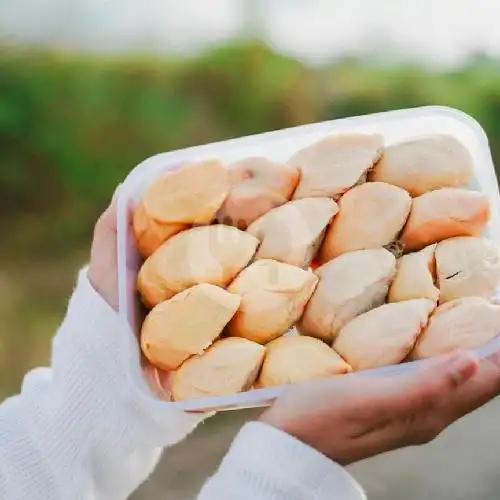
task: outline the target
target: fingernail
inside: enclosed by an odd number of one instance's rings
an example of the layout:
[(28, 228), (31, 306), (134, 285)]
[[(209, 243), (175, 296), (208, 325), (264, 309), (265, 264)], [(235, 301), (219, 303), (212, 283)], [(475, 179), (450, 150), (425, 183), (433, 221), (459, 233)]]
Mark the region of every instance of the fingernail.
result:
[(459, 351), (450, 355), (451, 359), (449, 362), (450, 370), (451, 374), (457, 385), (461, 385), (472, 377), (476, 372), (478, 368), (478, 358), (470, 351)]

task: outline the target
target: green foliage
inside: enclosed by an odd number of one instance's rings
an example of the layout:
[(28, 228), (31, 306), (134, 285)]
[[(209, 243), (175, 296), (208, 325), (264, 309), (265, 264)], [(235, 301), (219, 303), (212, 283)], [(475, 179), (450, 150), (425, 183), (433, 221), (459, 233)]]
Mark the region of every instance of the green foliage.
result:
[(500, 159), (500, 72), (495, 62), (481, 55), (475, 56), (467, 67), (455, 72), (437, 72), (410, 65), (373, 65), (366, 61), (347, 59), (325, 69), (308, 68), (295, 60), (275, 53), (263, 44), (247, 41), (236, 41), (208, 51), (198, 57), (178, 60), (143, 58), (99, 58), (26, 50), (7, 49), (0, 51), (0, 224), (8, 224), (15, 216), (35, 214), (51, 221), (45, 232), (51, 235), (64, 233), (68, 241), (88, 236), (92, 219), (107, 200), (114, 187), (139, 162), (157, 152), (327, 119), (428, 104), (440, 104), (456, 107), (476, 117), (489, 134), (495, 159)]
[(196, 58), (177, 61), (142, 59), (96, 59), (51, 53), (5, 50), (0, 53), (0, 145), (2, 153), (0, 172), (0, 209), (11, 211), (54, 210), (76, 198), (90, 204), (101, 203), (131, 168), (141, 160), (160, 151), (319, 120), (427, 104), (442, 104), (457, 107), (475, 116), (489, 132), (496, 157), (500, 154), (500, 73), (493, 62), (481, 57), (476, 57), (466, 69), (452, 73), (437, 73), (410, 66), (372, 66), (361, 61), (347, 60), (325, 70), (310, 69), (291, 59), (274, 53), (260, 43), (242, 42), (218, 47)]
[(453, 72), (435, 72), (408, 65), (376, 66), (365, 61), (345, 60), (325, 69), (309, 68), (292, 59), (274, 53), (261, 43), (237, 41), (208, 51), (198, 57), (180, 60), (144, 58), (98, 58), (0, 47), (0, 228), (2, 232), (0, 288), (0, 396), (16, 389), (23, 373), (32, 366), (46, 360), (49, 348), (48, 340), (65, 305), (75, 267), (87, 257), (93, 223), (116, 186), (138, 162), (158, 152), (322, 120), (427, 104), (450, 105), (473, 115), (487, 130), (496, 163), (500, 166), (500, 72), (497, 62), (480, 55), (473, 57), (466, 68)]

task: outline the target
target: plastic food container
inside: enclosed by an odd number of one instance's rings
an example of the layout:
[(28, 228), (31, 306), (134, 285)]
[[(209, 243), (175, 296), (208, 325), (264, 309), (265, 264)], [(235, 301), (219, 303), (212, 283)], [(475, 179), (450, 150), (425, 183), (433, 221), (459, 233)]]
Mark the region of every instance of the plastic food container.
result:
[[(117, 214), (119, 313), (130, 326), (133, 333), (139, 335), (142, 319), (142, 314), (136, 291), (136, 277), (141, 261), (135, 245), (131, 227), (131, 214), (146, 188), (164, 171), (178, 168), (182, 163), (199, 161), (211, 157), (218, 157), (224, 162), (232, 162), (248, 156), (263, 156), (278, 162), (285, 161), (298, 150), (332, 133), (351, 132), (379, 133), (383, 135), (386, 145), (417, 136), (436, 133), (442, 133), (454, 136), (468, 148), (474, 160), (475, 168), (475, 179), (466, 187), (486, 193), (490, 199), (492, 215), (484, 236), (500, 244), (500, 193), (487, 137), (483, 129), (473, 118), (462, 112), (451, 108), (432, 106), (373, 114), (329, 121), (271, 132), (158, 154), (142, 162), (131, 171), (119, 190)], [(214, 397), (185, 401), (164, 403), (185, 411), (218, 411), (267, 406), (290, 386), (255, 390), (224, 397)], [(385, 375), (407, 371), (426, 361), (416, 361), (407, 363), (343, 375), (347, 376)], [(476, 351), (482, 358), (500, 347), (500, 336)], [(140, 350), (136, 337), (130, 339), (131, 357), (138, 361), (133, 364), (139, 368)]]

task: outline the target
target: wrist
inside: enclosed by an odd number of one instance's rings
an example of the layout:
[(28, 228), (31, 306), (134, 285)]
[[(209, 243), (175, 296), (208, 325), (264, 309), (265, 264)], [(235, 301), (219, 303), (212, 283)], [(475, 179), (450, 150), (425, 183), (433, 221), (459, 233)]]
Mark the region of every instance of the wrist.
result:
[(247, 423), (238, 434), (215, 477), (207, 485), (204, 491), (208, 498), (226, 498), (228, 482), (236, 483), (244, 493), (240, 496), (245, 499), (264, 498), (284, 498), (311, 499), (336, 498), (348, 500), (365, 500), (366, 496), (360, 486), (345, 469), (315, 450), (273, 426), (261, 422)]
[(260, 422), (269, 426), (291, 437), (321, 454), (326, 458), (344, 466), (355, 462), (358, 458), (354, 458), (355, 444), (351, 442), (353, 454), (351, 454), (351, 450), (348, 441), (347, 446), (343, 435), (344, 429), (335, 429), (337, 439), (333, 438), (331, 434), (325, 438), (319, 426), (315, 424), (315, 417), (324, 418), (321, 414), (317, 414), (304, 412), (296, 418), (292, 418), (284, 411), (273, 406), (261, 415)]

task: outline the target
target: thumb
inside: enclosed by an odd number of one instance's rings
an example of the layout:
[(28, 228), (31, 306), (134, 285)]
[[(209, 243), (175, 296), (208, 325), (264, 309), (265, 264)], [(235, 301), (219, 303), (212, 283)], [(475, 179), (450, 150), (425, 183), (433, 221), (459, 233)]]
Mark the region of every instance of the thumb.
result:
[(121, 184), (119, 184), (115, 190), (112, 197), (110, 204), (102, 214), (98, 220), (95, 227), (94, 236), (94, 241), (105, 240), (109, 240), (111, 235), (114, 237), (116, 230), (117, 223), (116, 218), (116, 210), (119, 191)]
[(90, 258), (89, 271), (88, 277), (91, 283), (98, 293), (116, 310), (118, 306), (117, 281), (117, 261), (116, 248), (117, 242), (116, 209), (116, 205), (118, 190), (116, 190), (112, 200), (108, 207), (100, 217), (95, 226)]

